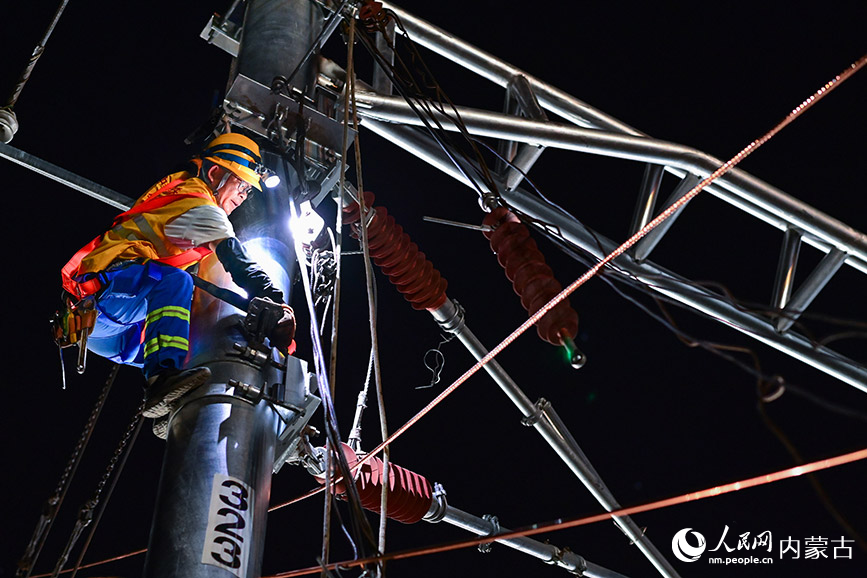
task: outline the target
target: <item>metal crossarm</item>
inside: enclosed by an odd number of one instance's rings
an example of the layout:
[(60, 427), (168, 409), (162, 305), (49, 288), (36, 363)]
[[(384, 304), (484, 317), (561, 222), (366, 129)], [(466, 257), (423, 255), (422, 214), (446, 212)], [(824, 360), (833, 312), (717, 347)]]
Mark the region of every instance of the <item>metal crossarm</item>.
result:
[[(647, 163), (633, 213), (630, 232), (635, 232), (723, 164), (720, 159), (684, 145), (657, 140), (429, 23), (387, 3), (400, 19), (399, 34), (506, 89), (505, 112), (494, 112), (458, 106), (433, 115), (444, 130), (465, 130), (472, 136), (498, 140), (498, 151), (510, 162), (498, 162), (499, 198), (531, 217), (553, 225), (561, 240), (601, 259), (596, 233), (516, 188), (545, 147)], [(735, 168), (704, 189), (714, 196), (786, 233), (772, 292), (773, 318), (742, 311), (739, 307), (646, 260), (685, 207), (640, 241), (624, 261), (623, 269), (677, 301), (818, 368), (867, 392), (867, 371), (863, 366), (792, 332), (791, 327), (844, 263), (867, 274), (867, 236), (742, 170)], [(403, 147), (478, 191), (484, 186), (473, 163), (462, 158), (459, 170), (428, 135), (407, 126), (424, 126), (413, 109), (399, 97), (367, 92), (357, 93), (357, 112), (365, 127)], [(827, 253), (815, 270), (795, 291), (794, 274), (802, 241)], [(681, 179), (663, 207), (656, 206), (665, 171)], [(549, 121), (542, 109), (557, 115), (569, 123)], [(602, 244), (612, 250), (617, 245), (607, 239)]]
[[(626, 277), (640, 281), (653, 290), (691, 309), (741, 332), (867, 393), (867, 368), (860, 364), (794, 331), (778, 332), (768, 318), (745, 310), (721, 296), (698, 286), (688, 280), (649, 261), (640, 263), (627, 254), (617, 260), (618, 272)], [(509, 206), (537, 220), (552, 225), (544, 231), (573, 246), (600, 260), (619, 245), (519, 188), (514, 191), (502, 191), (501, 196)], [(368, 120), (362, 124), (375, 133), (407, 150), (468, 186), (474, 188), (465, 175), (473, 173), (467, 166), (462, 173), (430, 138), (414, 128), (383, 122)]]

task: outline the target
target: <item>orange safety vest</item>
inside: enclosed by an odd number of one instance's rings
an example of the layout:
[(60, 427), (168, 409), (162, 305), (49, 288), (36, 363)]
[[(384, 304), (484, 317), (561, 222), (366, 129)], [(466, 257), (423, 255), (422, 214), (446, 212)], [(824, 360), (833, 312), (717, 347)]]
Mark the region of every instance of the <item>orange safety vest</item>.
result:
[(213, 251), (204, 246), (183, 250), (166, 239), (164, 229), (167, 223), (195, 206), (216, 205), (213, 194), (205, 183), (182, 172), (170, 175), (154, 185), (138, 199), (131, 209), (117, 216), (107, 232), (95, 238), (77, 252), (61, 270), (63, 288), (78, 299), (82, 299), (97, 292), (103, 286), (97, 276), (82, 282), (77, 280), (81, 275), (103, 271), (114, 262), (129, 260), (151, 260), (183, 269), (198, 262)]

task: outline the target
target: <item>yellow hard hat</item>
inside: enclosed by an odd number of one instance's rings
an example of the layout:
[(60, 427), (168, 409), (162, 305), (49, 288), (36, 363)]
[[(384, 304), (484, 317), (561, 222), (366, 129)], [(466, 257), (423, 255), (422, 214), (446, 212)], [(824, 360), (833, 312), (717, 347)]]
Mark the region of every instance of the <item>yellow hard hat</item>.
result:
[(212, 162), (226, 169), (243, 181), (262, 191), (260, 176), (264, 170), (261, 160), (259, 147), (252, 139), (237, 133), (227, 133), (219, 136), (210, 141), (201, 154), (202, 158)]

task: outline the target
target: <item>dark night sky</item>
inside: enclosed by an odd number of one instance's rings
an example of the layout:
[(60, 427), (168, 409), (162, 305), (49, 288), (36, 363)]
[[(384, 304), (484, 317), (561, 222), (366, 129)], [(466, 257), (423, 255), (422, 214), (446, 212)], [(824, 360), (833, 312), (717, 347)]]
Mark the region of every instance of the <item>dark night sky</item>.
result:
[[(822, 2), (801, 10), (793, 3), (722, 3), (718, 6), (526, 3), (445, 1), (402, 7), (654, 137), (690, 146), (726, 160), (761, 135), (810, 94), (864, 53), (867, 6), (862, 2)], [(498, 359), (531, 399), (549, 399), (621, 504), (627, 507), (789, 467), (794, 459), (758, 412), (754, 376), (706, 350), (687, 347), (664, 327), (595, 278), (571, 298), (582, 319), (578, 340), (590, 362), (578, 372), (564, 365), (557, 350), (527, 333)], [(182, 140), (205, 119), (227, 79), (230, 57), (197, 37), (212, 12), (225, 10), (230, 2), (70, 3), (16, 109), (22, 127), (11, 145), (134, 198), (193, 152)], [(5, 161), (0, 166), (7, 197), (7, 319), (4, 326), (4, 528), (0, 534), (0, 578), (12, 576), (46, 497), (52, 492), (110, 366), (94, 356), (84, 377), (70, 373), (67, 391), (61, 391), (57, 353), (45, 329), (59, 294), (58, 271), (73, 252), (108, 225), (117, 210)], [(601, 508), (536, 433), (520, 425), (519, 413), (486, 375), (474, 376), (391, 448), (393, 461), (444, 485), (452, 505), (477, 515), (494, 514), (509, 528), (598, 513)], [(475, 223), (483, 218), (473, 192), (364, 129), (360, 136), (365, 183), (449, 281), (448, 295), (466, 307), (469, 327), (491, 348), (526, 317), (481, 233), (423, 222), (424, 215)], [(731, 545), (736, 534), (770, 531), (777, 540), (852, 537), (826, 509), (805, 477), (709, 500), (635, 516), (635, 520), (683, 576), (867, 576), (867, 551), (854, 547), (853, 560), (784, 560), (767, 566), (716, 568), (704, 561), (685, 564), (671, 557), (671, 538), (680, 528), (696, 528), (714, 546), (727, 525)], [(859, 73), (742, 164), (743, 169), (858, 230), (867, 230), (863, 184), (866, 72)], [(723, 283), (742, 303), (768, 303), (782, 234), (710, 196), (698, 197), (652, 256), (653, 261), (690, 279)], [(675, 323), (693, 337), (754, 350), (766, 375), (779, 374), (802, 391), (858, 413), (851, 418), (789, 391), (765, 412), (807, 462), (867, 447), (865, 394), (705, 318), (670, 306)], [(395, 430), (473, 363), (457, 341), (442, 346), (446, 361), (441, 383), (431, 388), (423, 356), (441, 340), (429, 315), (412, 310), (383, 277), (379, 279), (379, 331), (389, 428)], [(548, 150), (529, 174), (539, 189), (587, 225), (614, 240), (625, 240), (643, 168), (635, 163)], [(144, 430), (85, 561), (145, 548), (163, 443)], [(123, 368), (37, 572), (51, 568), (80, 505), (92, 492), (139, 398), (141, 379), (135, 369)], [(361, 259), (346, 257), (337, 405), (345, 437), (365, 373), (369, 342)], [(389, 564), (391, 576), (564, 575), (562, 571), (501, 546), (484, 556), (471, 549)], [(264, 574), (314, 565), (319, 551), (321, 498), (274, 513), (269, 521)], [(56, 8), (55, 1), (38, 0), (6, 6), (0, 26), (0, 94), (5, 98)], [(606, 522), (540, 537), (630, 577), (653, 576), (653, 568), (616, 528)], [(844, 266), (808, 311), (848, 321), (843, 325), (804, 320), (814, 339), (865, 327), (864, 275)], [(862, 492), (867, 464), (857, 463), (817, 474), (822, 490), (862, 538), (867, 538), (867, 506)], [(503, 91), (431, 54), (428, 62), (445, 90), (457, 104), (500, 111)], [(469, 538), (451, 526), (389, 524), (389, 551)], [(286, 501), (315, 485), (305, 472), (286, 468), (273, 480), (272, 503)], [(587, 269), (540, 239), (540, 244), (561, 283), (568, 284)], [(81, 576), (134, 576), (141, 571), (142, 557), (86, 571)], [(831, 345), (863, 363), (863, 334)], [(379, 442), (374, 404), (365, 418), (365, 448)], [(820, 259), (817, 250), (803, 248), (799, 279)], [(326, 50), (342, 64), (344, 47), (336, 36)], [(350, 555), (343, 537), (335, 538), (335, 558)], [(629, 293), (657, 312), (654, 302), (630, 289)], [(300, 290), (292, 305), (306, 310)], [(749, 355), (732, 354), (750, 366)]]

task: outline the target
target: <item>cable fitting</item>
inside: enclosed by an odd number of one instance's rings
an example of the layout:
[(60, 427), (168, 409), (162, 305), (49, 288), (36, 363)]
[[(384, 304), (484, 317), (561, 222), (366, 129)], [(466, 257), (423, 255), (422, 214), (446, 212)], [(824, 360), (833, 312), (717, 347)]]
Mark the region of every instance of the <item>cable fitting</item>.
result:
[(0, 142), (7, 144), (12, 140), (19, 127), (18, 121), (14, 111), (8, 108), (0, 108)]
[(433, 497), (430, 508), (423, 518), (423, 520), (432, 523), (438, 523), (444, 519), (448, 508), (446, 489), (438, 482), (433, 485)]
[(545, 398), (540, 398), (534, 405), (535, 411), (521, 420), (522, 425), (529, 427), (535, 426), (535, 425), (547, 412), (551, 405)]
[[(491, 536), (495, 536), (501, 532), (501, 528), (497, 516), (488, 514), (486, 514), (481, 517), (486, 521), (491, 524), (492, 530), (486, 535)], [(478, 551), (484, 554), (490, 553), (493, 548), (493, 542), (487, 542), (478, 545), (477, 547)]]
[(459, 334), (465, 326), (465, 310), (457, 300), (448, 300), (439, 308), (435, 311), (435, 319), (442, 330), (450, 334)]

